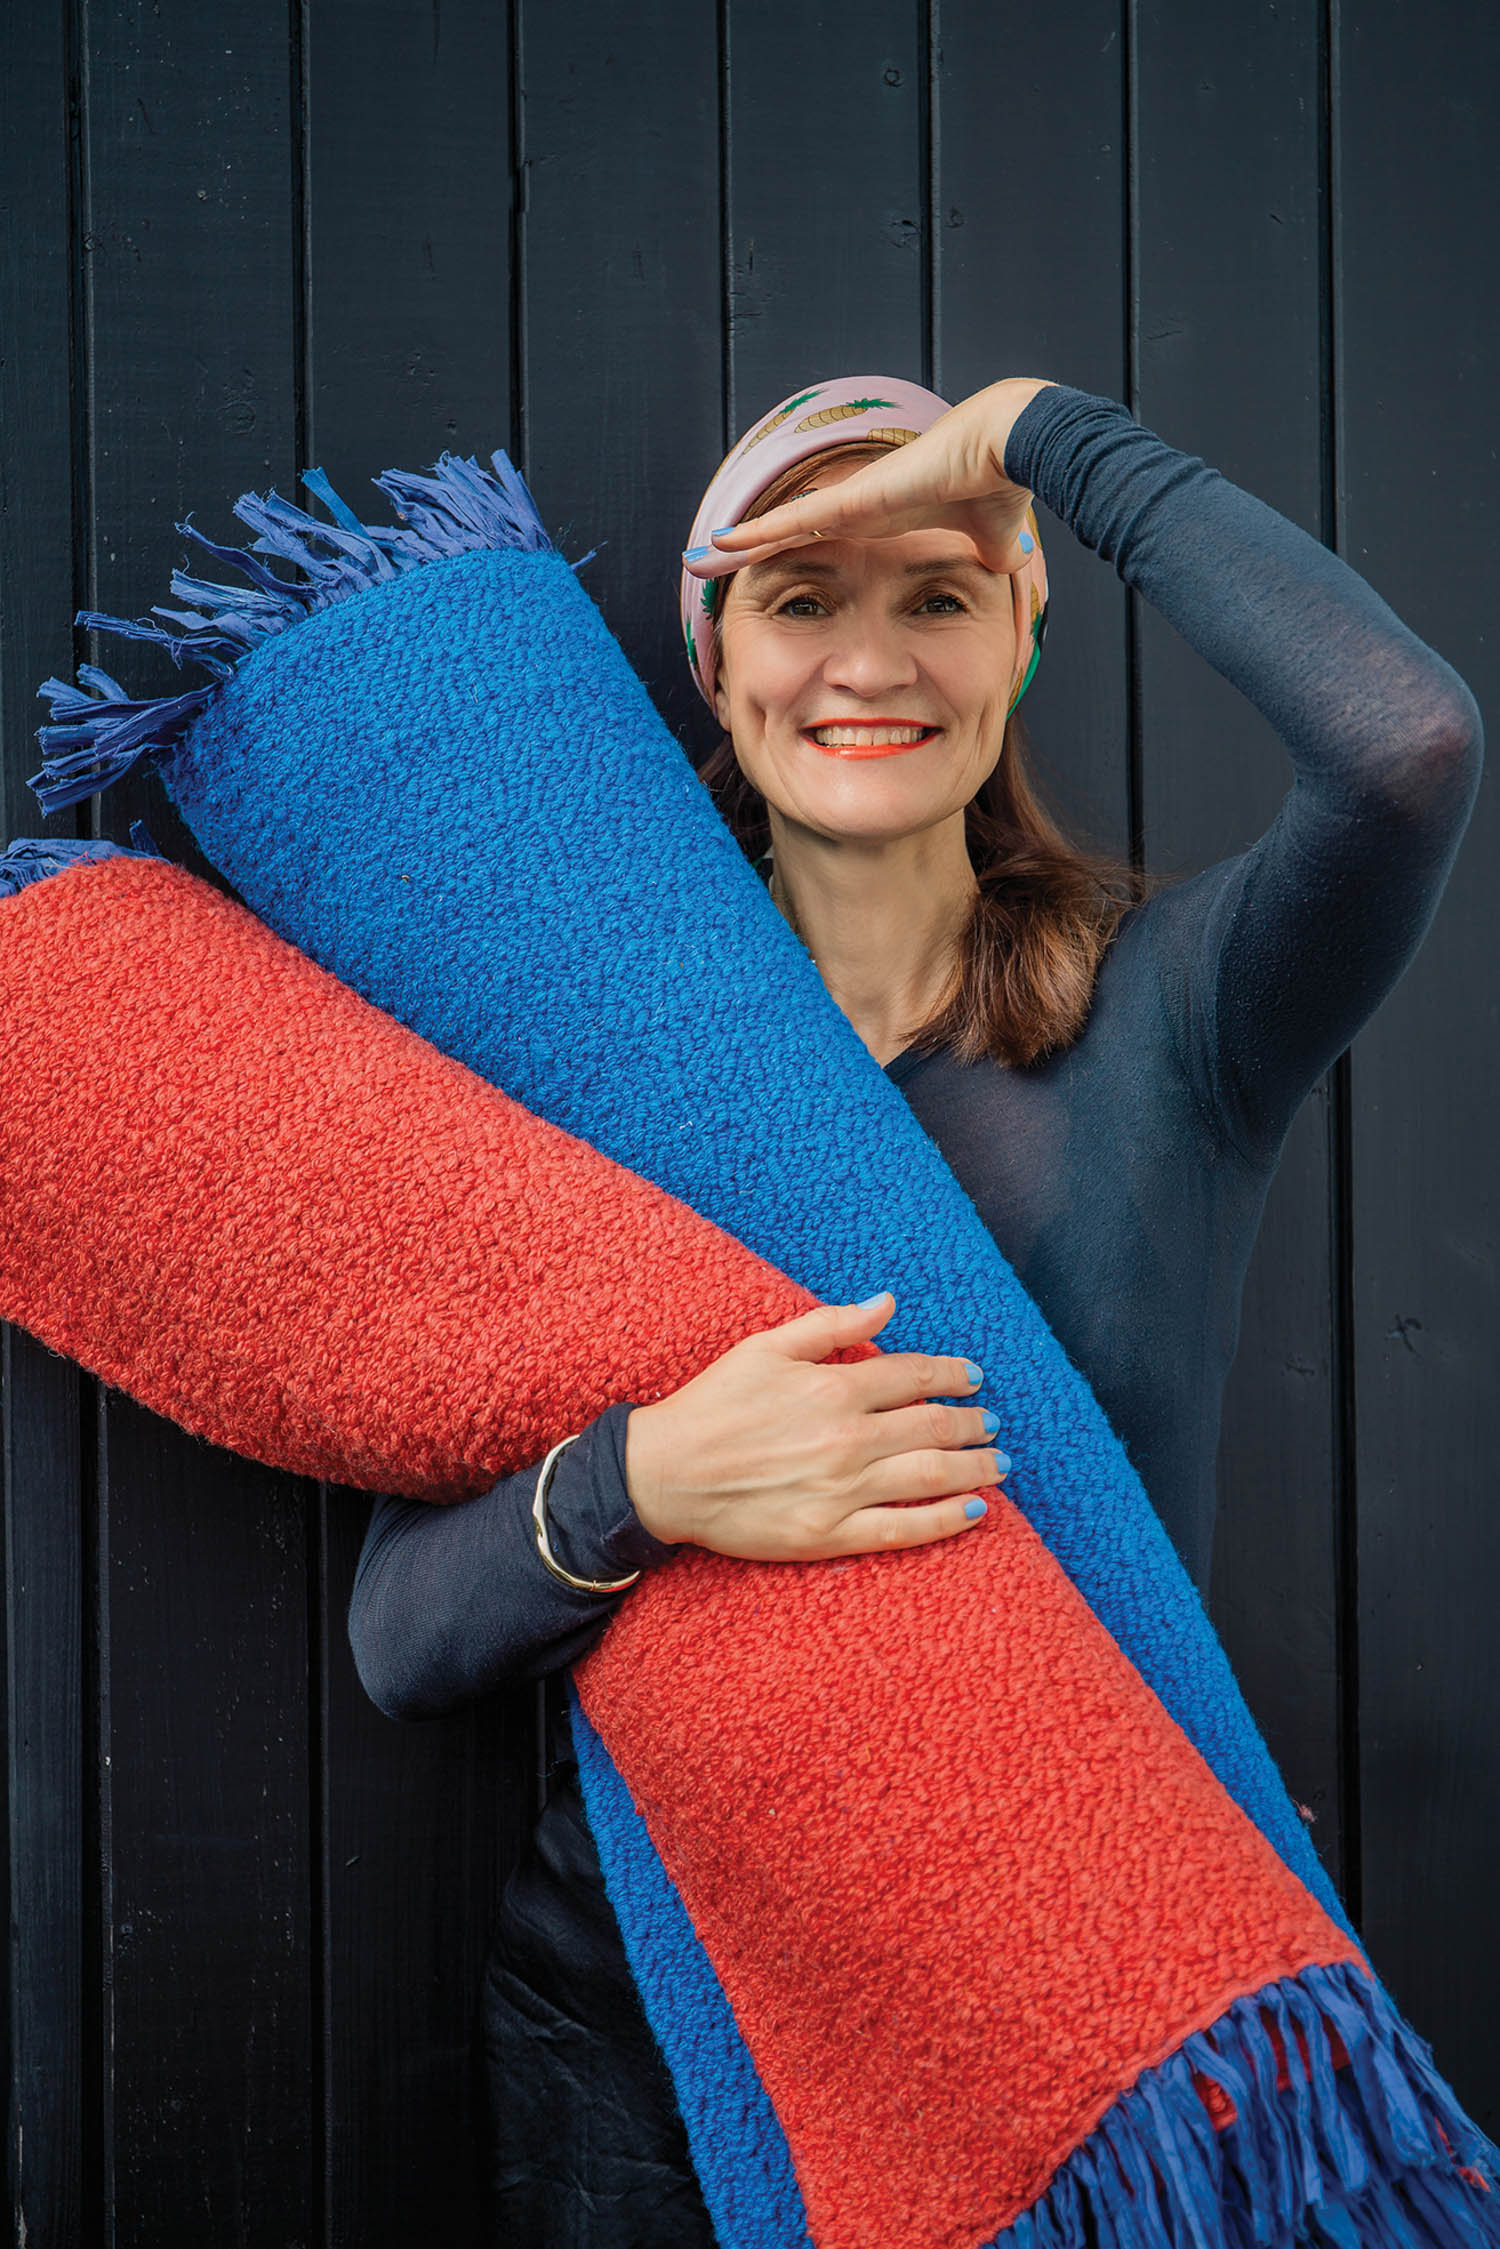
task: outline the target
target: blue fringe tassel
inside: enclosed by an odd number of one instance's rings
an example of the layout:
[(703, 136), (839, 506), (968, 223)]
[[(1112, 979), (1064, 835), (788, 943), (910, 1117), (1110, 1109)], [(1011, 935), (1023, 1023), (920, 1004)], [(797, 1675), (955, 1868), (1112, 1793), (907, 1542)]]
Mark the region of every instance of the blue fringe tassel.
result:
[(33, 839), (15, 839), (0, 856), (0, 897), (12, 896), (28, 886), (80, 865), (116, 857), (160, 856), (149, 851), (132, 851), (103, 840)]
[[(37, 731), (47, 759), (30, 783), (44, 812), (52, 813), (111, 786), (144, 757), (167, 753), (214, 698), (243, 656), (316, 612), (433, 562), (482, 549), (555, 552), (524, 481), (503, 452), (495, 452), (491, 471), (445, 452), (428, 475), (391, 469), (373, 480), (401, 520), (400, 527), (366, 525), (336, 493), (321, 469), (305, 471), (300, 481), (335, 517), (331, 526), (273, 492), (241, 495), (232, 512), (257, 533), (250, 551), (215, 543), (186, 521), (176, 527), (218, 562), (239, 571), (247, 586), (217, 583), (174, 572), (170, 592), (183, 607), (152, 606), (151, 618), (124, 620), (101, 612), (79, 611), (75, 624), (165, 649), (179, 669), (186, 658), (208, 673), (212, 683), (177, 695), (137, 701), (97, 665), (80, 665), (77, 686), (50, 677), (37, 692), (50, 700), (53, 722)], [(256, 553), (273, 555), (301, 572), (301, 579), (282, 577), (255, 559)], [(580, 570), (596, 549), (571, 566)]]
[[(1055, 2175), (1043, 2197), (997, 2237), (991, 2249), (1295, 2249), (1494, 2249), (1500, 2242), (1500, 2155), (1466, 2116), (1434, 2065), (1430, 2048), (1402, 2019), (1383, 1990), (1354, 1966), (1313, 1967), (1234, 2004), (1210, 2031), (1192, 2036), (1167, 2062), (1141, 2076)], [(1236, 2120), (1217, 2131), (1193, 2079), (1210, 2079), (1234, 2102)], [(1335, 2070), (1329, 2032), (1340, 2040), (1349, 2061)], [(1285, 2058), (1289, 2085), (1278, 2091), (1279, 2062), (1273, 2031)], [(1302, 2068), (1297, 2031), (1306, 2042), (1309, 2067)]]

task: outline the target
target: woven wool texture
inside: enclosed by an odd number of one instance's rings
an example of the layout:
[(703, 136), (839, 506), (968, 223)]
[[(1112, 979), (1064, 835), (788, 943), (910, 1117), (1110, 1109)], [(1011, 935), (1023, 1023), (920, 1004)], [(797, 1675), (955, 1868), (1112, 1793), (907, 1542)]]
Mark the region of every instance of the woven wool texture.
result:
[[(573, 571), (555, 554), (497, 550), (435, 563), (316, 615), (246, 658), (164, 768), (168, 788), (207, 855), (264, 921), (356, 990), (528, 1107), (666, 1189), (829, 1302), (894, 1291), (887, 1348), (967, 1352), (984, 1367), (1018, 1502), (1094, 1609), (1244, 1809), (1333, 1913), (1340, 1909), (1179, 1559), (1087, 1384), (1066, 1359), (938, 1152), (830, 997), (805, 949), (779, 916)], [(670, 1988), (660, 1993), (658, 2035), (672, 2037)]]
[[(894, 1289), (887, 1346), (967, 1351), (985, 1363), (1025, 1526), (1008, 1511), (966, 1553), (1048, 1562), (1050, 1597), (1081, 1601), (1118, 1644), (1051, 1691), (1124, 1736), (1123, 1767), (1088, 1733), (1067, 1848), (1049, 1826), (1051, 1767), (998, 1828), (950, 1748), (946, 1701), (906, 1666), (949, 1629), (936, 1558), (885, 1572), (880, 1615), (840, 1646), (857, 1685), (855, 1722), (809, 1721), (832, 1763), (813, 1802), (796, 1794), (804, 1698), (829, 1691), (819, 1671), (797, 1673), (808, 1585), (761, 1570), (747, 1609), (716, 1617), (724, 1582), (672, 1565), (660, 1588), (690, 1591), (695, 1628), (662, 1673), (609, 1678), (608, 1640), (571, 1703), (585, 1802), (631, 1967), (674, 2080), (700, 2181), (723, 2249), (806, 2249), (811, 2233), (905, 2249), (1001, 2240), (1017, 2249), (1245, 2249), (1274, 2242), (1500, 2244), (1499, 2160), (1352, 1950), (1226, 2000), (1241, 1925), (1232, 1912), (1211, 1938), (1223, 2014), (1123, 2084), (1166, 2029), (1077, 2037), (1051, 2010), (1084, 1987), (1129, 2025), (1186, 2001), (1179, 1963), (1206, 1959), (1201, 1924), (1157, 1922), (1159, 1948), (1138, 1959), (1130, 1932), (1160, 1912), (1156, 1866), (1174, 1867), (1172, 1828), (1138, 1851), (1148, 1727), (1114, 1698), (1124, 1657), (1281, 1861), (1290, 1870), (1340, 1912), (1168, 1540), (1112, 1431), (899, 1094), (866, 1052), (772, 906), (500, 454), (492, 475), (445, 455), (429, 478), (391, 471), (378, 481), (405, 528), (365, 526), (317, 470), (303, 479), (332, 517), (319, 524), (275, 495), (243, 495), (234, 510), (297, 583), (209, 541), (251, 590), (175, 576), (162, 625), (83, 614), (78, 621), (194, 655), (218, 684), (144, 703), (92, 666), (45, 687), (55, 712), (39, 792), (62, 807), (127, 769), (149, 744), (205, 850), (271, 926), (482, 1079), (671, 1194), (824, 1299)], [(990, 1968), (949, 1980), (914, 2035), (871, 1885), (903, 1878), (880, 1759), (902, 1767), (937, 1899), (989, 1899), (928, 1837), (934, 1803), (970, 1814), (1002, 1864), (1022, 1832), (1046, 1869), (1019, 1931), (1042, 1931), (1053, 1959), (1023, 2020), (1003, 1977), (989, 1985), (1016, 2049), (1037, 2064), (1020, 2093), (1037, 2129), (1026, 2142), (969, 2049), (990, 2025), (968, 1995)], [(1078, 1969), (1093, 1894), (1073, 1865), (1136, 1884), (1108, 1964)], [(710, 1739), (740, 1761), (741, 1845), (695, 1832), (716, 1780), (694, 1757)], [(953, 2017), (988, 2126), (967, 2137), (928, 2070)], [(976, 1750), (1003, 1763), (1045, 1741), (1059, 1769), (1083, 1751), (1065, 1719), (987, 1736), (972, 1704), (964, 1712)], [(736, 1624), (772, 1648), (796, 1619), (781, 1661), (718, 1707), (718, 1664), (737, 1662)], [(764, 1773), (774, 1759), (803, 1822), (822, 1811), (803, 1888)], [(653, 1766), (640, 1727), (668, 1735), (681, 1673), (703, 1698), (701, 1732)], [(968, 1618), (999, 1680), (1009, 1681), (1008, 1612), (989, 1584)], [(1095, 2095), (1107, 2104), (1031, 2206), (990, 2229), (1064, 2145)], [(34, 886), (56, 870), (58, 849), (19, 845), (0, 864), (5, 884)], [(861, 2089), (842, 2067), (851, 2023), (872, 2030), (868, 2066), (899, 2092)], [(844, 1623), (879, 1567), (866, 1562), (816, 1628)], [(888, 1631), (902, 1690), (884, 1704), (869, 1670)], [(1293, 1957), (1297, 1934), (1271, 1903), (1259, 1934)], [(468, 1460), (468, 1439), (445, 1446), (429, 1412), (433, 1458)], [(911, 2161), (929, 2103), (944, 2136)], [(864, 1703), (886, 1716), (867, 1761)], [(842, 2098), (886, 2104), (881, 2131)], [(921, 1896), (900, 1927), (922, 1950)], [(651, 1270), (628, 1275), (654, 1319)], [(844, 2001), (813, 2025), (822, 1983)], [(969, 1953), (955, 1914), (946, 1964)], [(648, 1827), (621, 1767), (653, 1806)]]
[[(690, 1548), (643, 1582), (576, 1676), (585, 1705), (697, 1930), (784, 2129), (818, 2249), (909, 2243), (971, 2249), (1031, 2204), (1122, 2092), (1238, 1999), (1314, 1963), (1359, 1962), (1359, 1955), (1209, 1771), (1017, 1510), (999, 1494), (981, 1530), (909, 1553), (790, 1567), (745, 1564)], [(740, 1337), (808, 1308), (809, 1294), (679, 1201), (528, 1112), (373, 1009), (210, 888), (161, 862), (119, 859), (56, 876), (0, 904), (0, 1061), (10, 1093), (0, 1118), (0, 1311), (185, 1426), (277, 1466), (444, 1499), (477, 1489), (611, 1402), (675, 1387)]]
[[(170, 794), (207, 855), (265, 922), (353, 988), (530, 1109), (658, 1184), (829, 1302), (894, 1291), (887, 1348), (967, 1352), (988, 1371), (980, 1399), (998, 1413), (1016, 1501), (1106, 1627), (1243, 1810), (1337, 1920), (1342, 1910), (1252, 1721), (1198, 1597), (1121, 1446), (931, 1141), (828, 995), (808, 954), (776, 911), (575, 575), (558, 555), (500, 548), (433, 563), (313, 615), (244, 658), (162, 769)], [(710, 2210), (725, 2242), (790, 2249), (807, 2238), (785, 2136), (680, 1895), (651, 1851), (628, 1790), (577, 1704), (573, 1715), (590, 1823), (645, 2010), (669, 2065)]]
[[(295, 1473), (444, 1502), (476, 1494), (621, 1397), (643, 1400), (679, 1386), (744, 1334), (805, 1312), (815, 1299), (665, 1193), (529, 1113), (371, 1007), (206, 884), (160, 861), (123, 857), (53, 877), (0, 902), (0, 1183), (0, 1313), (195, 1434)], [(612, 1339), (608, 1352), (579, 1347), (596, 1327)]]
[(621, 1772), (715, 1968), (789, 2143), (813, 2241), (822, 2249), (921, 2243), (972, 2249), (1028, 2208), (1125, 2088), (1243, 1995), (1315, 1962), (1354, 1961), (1359, 1955), (1216, 1782), (1017, 1511), (1004, 1501), (971, 1537), (901, 1555), (775, 1571), (776, 1586), (696, 1551), (676, 1564), (676, 1600), (625, 1606), (577, 1677), (584, 1704)]

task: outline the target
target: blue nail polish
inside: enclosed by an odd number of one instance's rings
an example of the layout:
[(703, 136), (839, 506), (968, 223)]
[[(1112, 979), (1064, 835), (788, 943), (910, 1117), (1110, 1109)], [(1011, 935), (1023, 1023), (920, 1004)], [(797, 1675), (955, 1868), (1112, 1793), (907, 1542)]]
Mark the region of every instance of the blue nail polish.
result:
[(984, 1409), (982, 1417), (984, 1430), (988, 1434), (992, 1435), (996, 1433), (1000, 1424), (998, 1415), (990, 1409)]
[(965, 1502), (965, 1514), (971, 1520), (976, 1520), (984, 1515), (987, 1511), (987, 1502), (978, 1497), (974, 1497)]
[(972, 1361), (965, 1360), (965, 1371), (968, 1382), (977, 1387), (983, 1380), (983, 1370)]
[(855, 1309), (873, 1309), (882, 1302), (888, 1292), (883, 1290), (864, 1300), (860, 1300), (856, 1305)]
[(710, 550), (707, 544), (683, 551), (683, 560), (699, 559), (708, 554)]
[(1023, 529), (1019, 534), (1019, 543), (1023, 552), (1029, 555), (1034, 549), (1035, 542), (1032, 536)]
[(1009, 1471), (1012, 1464), (1008, 1456), (996, 1449), (997, 1472), (1003, 1475)]
[(722, 536), (727, 532), (734, 530), (738, 526), (731, 524), (712, 530), (710, 534), (710, 539), (717, 539)]

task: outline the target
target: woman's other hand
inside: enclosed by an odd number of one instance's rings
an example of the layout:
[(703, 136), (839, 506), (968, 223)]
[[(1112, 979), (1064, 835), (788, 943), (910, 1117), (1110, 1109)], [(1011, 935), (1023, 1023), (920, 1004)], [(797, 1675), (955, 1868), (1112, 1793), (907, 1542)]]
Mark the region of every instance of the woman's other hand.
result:
[(697, 1544), (723, 1554), (764, 1561), (804, 1561), (925, 1544), (969, 1529), (985, 1510), (968, 1513), (979, 1489), (995, 1486), (1010, 1464), (995, 1448), (981, 1408), (932, 1402), (973, 1390), (981, 1376), (964, 1358), (893, 1352), (850, 1363), (821, 1364), (831, 1353), (871, 1338), (890, 1318), (895, 1302), (886, 1291), (866, 1305), (824, 1306), (742, 1340), (674, 1394), (630, 1412), (626, 1436), (626, 1481), (631, 1501), (645, 1527), (664, 1542)]
[(791, 500), (739, 528), (715, 533), (711, 547), (684, 563), (691, 575), (710, 579), (788, 548), (805, 545), (813, 538), (879, 538), (934, 528), (951, 528), (972, 538), (980, 561), (993, 571), (1009, 574), (1021, 567), (1026, 556), (1020, 542), (1033, 494), (1007, 477), (1003, 460), (1013, 425), (1034, 396), (1052, 383), (1047, 378), (1005, 378), (954, 406), (917, 439), (867, 464), (836, 485)]

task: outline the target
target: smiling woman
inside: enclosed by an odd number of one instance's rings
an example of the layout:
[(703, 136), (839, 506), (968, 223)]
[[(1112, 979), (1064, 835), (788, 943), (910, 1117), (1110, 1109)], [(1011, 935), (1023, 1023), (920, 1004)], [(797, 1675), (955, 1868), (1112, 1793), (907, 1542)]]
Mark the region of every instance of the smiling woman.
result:
[[(866, 376), (812, 385), (749, 428), (710, 482), (687, 547), (679, 598), (689, 662), (726, 735), (700, 772), (834, 998), (887, 1074), (1116, 1433), (1200, 1594), (1209, 1582), (1219, 1419), (1250, 1251), (1291, 1116), (1410, 960), (1433, 914), (1472, 804), (1483, 732), (1467, 686), (1345, 563), (1267, 506), (1144, 428), (1116, 401), (1027, 377), (1002, 380), (954, 408), (914, 385)], [(555, 1460), (545, 1502), (562, 1581), (539, 1562), (529, 1533), (541, 1462), (458, 1510), (385, 1499), (373, 1513), (350, 1616), (362, 1678), (392, 1715), (435, 1716), (510, 1678), (563, 1672), (590, 1650), (635, 1582), (687, 1546), (762, 1564), (951, 1541), (955, 1569), (1010, 1468), (997, 1415), (972, 1403), (983, 1379), (962, 1335), (921, 1336), (924, 1351), (881, 1351), (875, 1390), (827, 1347), (874, 1341), (897, 1310), (885, 1291), (748, 1338), (668, 1396), (611, 1406)], [(578, 1760), (557, 1703), (548, 1799), (529, 1852), (506, 1887), (485, 1989), (497, 2237), (559, 2249), (709, 2249), (716, 2238), (694, 2159), (713, 2169), (742, 2088), (714, 2080), (693, 2141), (642, 2005), (584, 1809)], [(1017, 711), (1040, 649), (1047, 590), (1032, 492), (1270, 719), (1296, 776), (1278, 817), (1247, 851), (1152, 895), (1067, 842), (1037, 802)], [(1309, 2157), (1315, 2199), (1339, 2203), (1319, 2239), (1500, 2240), (1500, 2221), (1378, 2218)], [(1271, 2236), (1260, 2217), (1195, 2204), (1191, 2224), (1217, 2249)], [(963, 1790), (911, 1799), (911, 1843), (957, 1819)], [(870, 1196), (919, 1245), (927, 1214), (916, 1191)], [(913, 1958), (936, 1931), (967, 1945), (941, 1898), (912, 1917)], [(1140, 2249), (1163, 2249), (1191, 2229), (1184, 2213), (1129, 2229)], [(1041, 2072), (1067, 2075), (1067, 2041), (1035, 2018)], [(786, 2231), (725, 2230), (725, 2243), (805, 2240), (800, 2209)], [(808, 1151), (842, 1180), (836, 1133)], [(794, 1079), (818, 1060), (794, 1043), (783, 1057)], [(1288, 2079), (1287, 2132), (1309, 2087)], [(721, 1130), (707, 1103), (694, 1131)]]
[[(872, 934), (867, 921), (839, 940), (821, 932), (813, 957), (879, 1060), (947, 1048), (958, 1058), (1024, 1066), (1072, 1042), (1083, 1025), (1099, 963), (1125, 907), (1142, 893), (1136, 872), (1065, 837), (1044, 806), (1028, 771), (1026, 728), (1016, 709), (1046, 632), (1044, 596), (1026, 633), (1028, 663), (1019, 681), (1017, 610), (1010, 577), (984, 567), (971, 537), (918, 531), (895, 539), (800, 546), (703, 585), (700, 600), (714, 623), (711, 699), (726, 733), (698, 771), (746, 853), (771, 870), (771, 893), (799, 935), (808, 936), (788, 878), (794, 857), (824, 841), (863, 839), (882, 864), (879, 916), (923, 962), (914, 981), (889, 960), (869, 979)], [(809, 492), (831, 488), (911, 440), (894, 434), (823, 449), (784, 468), (741, 514), (745, 526)], [(903, 759), (900, 788), (877, 794), (863, 777), (822, 778), (801, 746), (846, 763), (930, 746), (930, 757)], [(858, 1005), (861, 981), (877, 1001), (878, 1019)], [(827, 885), (830, 853), (813, 882)], [(853, 956), (840, 978), (836, 952)]]

